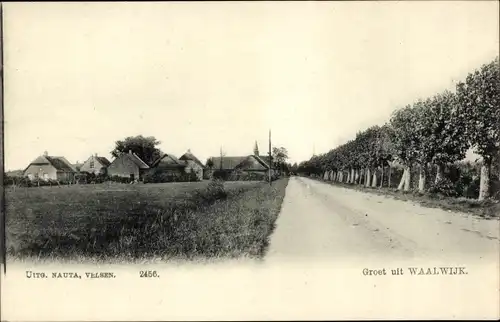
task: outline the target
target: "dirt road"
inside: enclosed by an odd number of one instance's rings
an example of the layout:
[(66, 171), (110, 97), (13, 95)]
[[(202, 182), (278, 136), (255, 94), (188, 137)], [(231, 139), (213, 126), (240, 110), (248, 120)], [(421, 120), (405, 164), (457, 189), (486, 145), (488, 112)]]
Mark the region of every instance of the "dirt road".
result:
[(485, 220), (466, 214), (454, 213), (439, 209), (426, 208), (414, 203), (331, 185), (301, 177), (295, 177), (290, 180), (275, 232), (272, 236), (267, 256), (268, 260), (288, 258), (292, 259), (315, 258), (326, 260), (350, 257), (354, 259), (366, 260), (370, 258), (380, 260), (431, 259), (444, 260), (453, 258), (461, 260), (467, 259), (476, 262), (499, 263), (499, 250), (500, 226), (498, 220)]

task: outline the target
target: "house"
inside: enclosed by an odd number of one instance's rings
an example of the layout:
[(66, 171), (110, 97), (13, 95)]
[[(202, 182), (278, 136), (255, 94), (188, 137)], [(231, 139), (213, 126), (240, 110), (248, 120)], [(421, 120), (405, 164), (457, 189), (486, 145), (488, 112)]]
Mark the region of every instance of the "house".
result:
[(111, 177), (116, 176), (126, 178), (130, 178), (131, 181), (142, 180), (144, 174), (150, 167), (134, 153), (130, 149), (128, 153), (124, 153), (117, 157), (111, 163), (107, 168), (107, 174)]
[(251, 175), (255, 177), (259, 177), (263, 179), (269, 175), (269, 170), (273, 175), (273, 170), (271, 169), (269, 160), (270, 160), (269, 156), (260, 156), (259, 153), (257, 143), (255, 143), (254, 154), (242, 156), (233, 156), (211, 157), (211, 170), (215, 172), (221, 173), (223, 177), (229, 179), (233, 176), (237, 176), (241, 174)]
[(46, 151), (44, 154), (38, 157), (29, 164), (23, 172), (23, 175), (31, 180), (55, 180), (63, 182), (72, 182), (74, 179), (77, 171), (67, 159), (61, 156), (49, 156)]
[(189, 173), (194, 172), (199, 181), (203, 179), (203, 172), (205, 168), (205, 167), (202, 162), (191, 153), (190, 149), (188, 149), (187, 152), (180, 157), (179, 160), (184, 162), (185, 166), (184, 171), (186, 172), (184, 173)]
[(184, 172), (186, 165), (184, 161), (180, 160), (172, 154), (168, 154), (164, 153), (156, 160), (152, 163), (150, 173), (160, 174), (163, 176), (173, 178), (179, 178)]
[(109, 160), (107, 158), (98, 156), (96, 153), (95, 155), (91, 155), (79, 168), (79, 171), (83, 172), (92, 173), (96, 175), (101, 174), (106, 174), (107, 171), (107, 167), (111, 164)]

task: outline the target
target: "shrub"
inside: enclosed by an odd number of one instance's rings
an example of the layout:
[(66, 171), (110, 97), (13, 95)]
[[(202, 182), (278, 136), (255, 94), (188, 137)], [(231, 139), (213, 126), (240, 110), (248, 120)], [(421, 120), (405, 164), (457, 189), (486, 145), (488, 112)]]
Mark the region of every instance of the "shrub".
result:
[(156, 183), (177, 182), (195, 182), (199, 180), (194, 171), (178, 173), (163, 170), (163, 169), (156, 168), (149, 171), (144, 175), (143, 179), (144, 183)]
[(206, 189), (206, 194), (217, 199), (223, 198), (227, 196), (227, 194), (224, 188), (224, 183), (223, 181), (218, 179), (213, 179), (215, 180), (211, 180)]
[(460, 196), (460, 191), (456, 184), (453, 183), (449, 178), (445, 177), (437, 183), (433, 183), (430, 185), (429, 192), (432, 194), (437, 194), (448, 197), (456, 197)]

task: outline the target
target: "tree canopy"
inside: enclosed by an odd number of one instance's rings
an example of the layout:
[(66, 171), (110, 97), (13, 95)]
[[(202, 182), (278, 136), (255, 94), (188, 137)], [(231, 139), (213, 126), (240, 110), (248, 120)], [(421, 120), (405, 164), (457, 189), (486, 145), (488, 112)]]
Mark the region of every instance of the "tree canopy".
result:
[(111, 153), (113, 157), (117, 157), (122, 154), (131, 151), (141, 158), (144, 162), (150, 165), (161, 156), (162, 152), (157, 147), (161, 142), (154, 137), (153, 136), (145, 137), (141, 135), (133, 136), (124, 138), (126, 139), (115, 141), (115, 147)]

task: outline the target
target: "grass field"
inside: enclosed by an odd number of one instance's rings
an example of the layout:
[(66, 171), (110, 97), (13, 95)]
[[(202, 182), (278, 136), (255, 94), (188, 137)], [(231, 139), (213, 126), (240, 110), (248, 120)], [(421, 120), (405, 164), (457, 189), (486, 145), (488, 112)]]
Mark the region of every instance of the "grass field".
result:
[(175, 258), (194, 259), (249, 256), (261, 257), (265, 252), (269, 238), (280, 210), (288, 180), (280, 179), (271, 186), (263, 182), (226, 182), (221, 186), (207, 182), (154, 184), (140, 185), (110, 184), (10, 189), (6, 191), (7, 255), (18, 259), (33, 258), (42, 260), (53, 259), (92, 261), (123, 261), (152, 258), (165, 260)]

